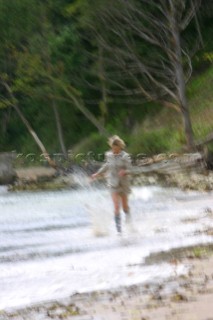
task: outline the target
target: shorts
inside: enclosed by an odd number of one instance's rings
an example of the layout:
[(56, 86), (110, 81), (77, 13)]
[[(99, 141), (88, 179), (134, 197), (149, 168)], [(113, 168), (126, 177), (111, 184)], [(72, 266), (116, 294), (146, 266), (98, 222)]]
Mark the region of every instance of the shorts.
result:
[(124, 185), (119, 185), (115, 187), (113, 186), (108, 187), (110, 188), (110, 192), (113, 193), (118, 193), (122, 195), (127, 195), (131, 193), (130, 185), (128, 184), (122, 184)]

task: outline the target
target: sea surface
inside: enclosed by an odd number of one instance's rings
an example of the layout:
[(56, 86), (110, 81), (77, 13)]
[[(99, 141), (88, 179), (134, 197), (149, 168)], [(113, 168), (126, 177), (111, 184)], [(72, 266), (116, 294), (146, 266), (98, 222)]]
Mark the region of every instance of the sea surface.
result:
[(175, 273), (181, 274), (186, 272), (186, 267), (181, 264), (175, 267), (169, 263), (165, 263), (148, 266), (144, 264), (144, 259), (152, 253), (195, 244), (213, 243), (212, 237), (206, 235), (203, 231), (213, 226), (213, 218), (208, 213), (213, 207), (213, 193), (185, 192), (172, 188), (168, 189), (156, 186), (134, 187), (130, 199), (130, 203), (133, 225), (129, 227), (125, 225), (125, 215), (122, 214), (123, 235), (118, 237), (115, 229), (113, 217), (113, 208), (108, 190), (102, 187), (93, 187), (89, 186), (75, 191), (71, 190), (52, 192), (22, 192), (14, 193), (8, 192), (6, 187), (0, 187), (0, 310), (26, 306), (39, 302), (68, 297), (73, 293), (114, 288), (136, 284), (157, 281), (171, 276)]

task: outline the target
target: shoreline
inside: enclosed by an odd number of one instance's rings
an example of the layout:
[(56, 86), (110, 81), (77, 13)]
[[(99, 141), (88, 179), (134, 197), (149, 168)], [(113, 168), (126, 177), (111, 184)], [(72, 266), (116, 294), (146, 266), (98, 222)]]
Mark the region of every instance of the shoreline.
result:
[[(201, 154), (199, 152), (194, 154), (185, 154), (179, 155), (175, 154), (171, 157), (167, 155), (163, 154), (134, 163), (132, 169), (133, 169), (131, 177), (132, 182), (132, 186), (137, 186), (160, 185), (164, 187), (177, 187), (183, 190), (209, 191), (213, 190), (213, 172), (207, 169)], [(54, 169), (46, 166), (32, 166), (20, 167), (15, 169), (16, 179), (13, 184), (8, 185), (8, 190), (12, 192), (23, 191), (49, 191), (69, 189), (81, 189), (82, 185), (87, 181), (90, 175), (99, 169), (102, 163), (96, 162), (92, 163), (88, 163), (83, 166), (75, 164), (69, 168)], [(105, 179), (103, 178), (98, 180), (96, 184), (100, 183), (105, 185)], [(79, 181), (79, 176), (82, 178)]]
[[(110, 290), (93, 291), (88, 293), (76, 293), (67, 298), (63, 299), (40, 303), (24, 308), (15, 308), (5, 311), (0, 311), (0, 320), (47, 320), (52, 319), (95, 320), (178, 320), (212, 320), (213, 283), (213, 244), (211, 244), (174, 249), (148, 258), (147, 263), (162, 263), (166, 261), (174, 266), (174, 275), (168, 279), (153, 283), (138, 284)], [(175, 275), (175, 270), (181, 263), (189, 268), (186, 274), (181, 276)]]
[[(48, 320), (53, 319), (92, 320), (213, 320), (212, 302), (213, 300), (213, 273), (212, 269), (213, 261), (213, 241), (207, 245), (198, 245), (174, 249), (168, 251), (150, 255), (145, 261), (145, 265), (153, 264), (158, 265), (162, 263), (169, 263), (174, 269), (174, 276), (164, 280), (162, 279), (158, 281), (132, 285), (109, 290), (94, 291), (87, 293), (76, 293), (67, 298), (38, 303), (32, 305), (28, 307), (16, 307), (5, 310), (0, 310), (0, 320)], [(199, 191), (201, 178), (206, 178), (202, 185), (202, 191), (206, 191), (206, 180), (210, 186), (213, 185), (213, 173), (209, 173), (209, 177), (199, 173), (193, 173), (195, 179), (189, 179), (189, 176), (182, 176), (178, 174), (184, 190), (184, 184), (189, 185), (194, 185), (195, 189)], [(181, 276), (175, 274), (177, 267), (183, 265), (189, 269), (186, 274)], [(213, 236), (211, 227), (203, 231), (209, 236)], [(158, 184), (158, 180), (154, 181), (153, 175), (148, 178), (148, 182)], [(138, 181), (139, 185), (146, 180), (143, 175)], [(206, 213), (212, 218), (212, 210), (208, 208)], [(25, 178), (25, 172), (23, 172), (23, 178)], [(196, 180), (198, 184), (193, 183)]]
[[(202, 153), (198, 152), (194, 153), (176, 153), (168, 154), (164, 153), (143, 158), (132, 157), (133, 164), (132, 169), (132, 186), (153, 185), (160, 185), (166, 187), (177, 187), (183, 190), (189, 190), (208, 191), (213, 190), (213, 172), (210, 170)], [(25, 191), (49, 191), (69, 189), (79, 189), (83, 186), (79, 182), (78, 176), (86, 178), (99, 169), (103, 163), (96, 160), (90, 160), (80, 163), (67, 163), (61, 164), (56, 169), (43, 164), (33, 166), (31, 163), (26, 164), (14, 162), (14, 177), (13, 182), (7, 184), (8, 190), (12, 192)], [(105, 184), (105, 179), (100, 179), (97, 183)], [(139, 156), (145, 156), (141, 154)]]
[[(81, 190), (83, 185), (88, 185), (88, 180), (89, 176), (84, 172), (84, 176), (80, 171), (80, 182), (78, 174), (74, 173), (56, 177), (54, 171), (44, 170), (36, 169), (22, 169), (22, 177), (19, 173), (19, 179), (12, 185), (8, 185), (6, 186), (9, 192), (13, 192), (30, 191), (34, 192), (39, 191), (51, 191), (74, 190)], [(189, 170), (184, 172), (158, 173), (159, 172), (145, 173), (143, 172), (132, 177), (132, 186), (154, 186), (158, 185), (167, 188), (178, 188), (185, 191), (193, 191), (208, 192), (213, 190), (213, 171), (199, 172)], [(106, 184), (104, 179), (103, 179), (93, 183), (97, 186)]]

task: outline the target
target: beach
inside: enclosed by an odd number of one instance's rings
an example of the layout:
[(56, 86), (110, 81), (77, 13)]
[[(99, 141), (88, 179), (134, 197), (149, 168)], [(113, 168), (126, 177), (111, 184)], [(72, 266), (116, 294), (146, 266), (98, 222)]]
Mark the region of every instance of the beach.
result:
[[(11, 319), (16, 320), (47, 320), (51, 319), (96, 320), (164, 320), (209, 320), (213, 319), (213, 271), (212, 267), (213, 263), (212, 246), (201, 246), (179, 250), (171, 254), (171, 252), (165, 255), (168, 259), (173, 258), (169, 261), (174, 267), (174, 275), (165, 281), (154, 283), (148, 283), (141, 285), (134, 285), (127, 287), (110, 290), (93, 291), (89, 293), (75, 294), (68, 298), (57, 301), (48, 302), (17, 310), (3, 311), (0, 314), (0, 319), (3, 320)], [(185, 264), (189, 271), (183, 276), (179, 276), (175, 275), (175, 270), (178, 264)], [(181, 260), (180, 256), (180, 251), (183, 257)]]
[(146, 186), (142, 187), (134, 187), (130, 200), (134, 225), (134, 229), (130, 231), (125, 224), (125, 217), (122, 215), (123, 236), (116, 235), (108, 191), (103, 188), (89, 188), (73, 191), (66, 190), (53, 192), (29, 192), (11, 193), (5, 188), (0, 189), (0, 204), (3, 214), (0, 215), (0, 320), (46, 320), (50, 319), (99, 320), (136, 320), (173, 319), (188, 320), (192, 319), (210, 320), (212, 316), (213, 287), (212, 282), (213, 205), (212, 192), (185, 191), (175, 188), (164, 188), (160, 186)]

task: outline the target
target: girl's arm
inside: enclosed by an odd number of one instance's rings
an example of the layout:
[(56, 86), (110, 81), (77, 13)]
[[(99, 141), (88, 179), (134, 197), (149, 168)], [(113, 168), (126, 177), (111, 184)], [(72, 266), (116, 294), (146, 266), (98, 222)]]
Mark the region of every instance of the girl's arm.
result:
[(108, 169), (108, 163), (105, 163), (97, 172), (92, 175), (92, 178), (96, 178), (104, 174)]
[(93, 179), (93, 180), (103, 175), (108, 169), (109, 168), (108, 161), (105, 162), (107, 163), (104, 163), (100, 169), (95, 173), (90, 177)]

